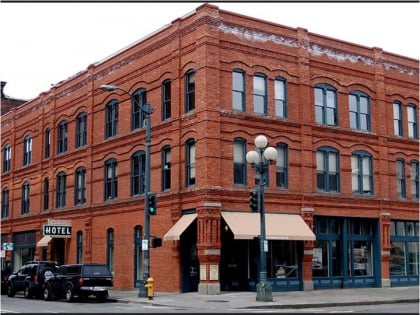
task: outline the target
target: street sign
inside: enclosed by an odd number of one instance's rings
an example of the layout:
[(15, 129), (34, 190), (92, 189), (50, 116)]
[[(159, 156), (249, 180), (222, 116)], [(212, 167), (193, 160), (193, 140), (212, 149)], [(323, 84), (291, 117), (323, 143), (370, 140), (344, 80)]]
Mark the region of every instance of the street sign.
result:
[(3, 250), (13, 250), (13, 243), (3, 243)]

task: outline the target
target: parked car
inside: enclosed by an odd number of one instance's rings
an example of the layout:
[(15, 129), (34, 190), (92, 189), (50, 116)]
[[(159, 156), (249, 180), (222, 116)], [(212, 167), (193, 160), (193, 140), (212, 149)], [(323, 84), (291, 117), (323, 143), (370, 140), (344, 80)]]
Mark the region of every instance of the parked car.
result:
[(44, 281), (53, 276), (57, 271), (58, 266), (57, 262), (51, 261), (29, 261), (24, 265), (16, 272), (11, 273), (7, 281), (7, 295), (10, 297), (14, 297), (17, 292), (22, 291), (25, 298), (40, 297), (42, 296), (42, 290)]
[(43, 286), (43, 297), (45, 301), (63, 298), (68, 302), (73, 302), (76, 298), (85, 299), (92, 295), (96, 297), (98, 300), (103, 301), (108, 298), (108, 290), (113, 287), (113, 276), (107, 265), (103, 264), (69, 264), (65, 265), (61, 265), (55, 275), (46, 280)]

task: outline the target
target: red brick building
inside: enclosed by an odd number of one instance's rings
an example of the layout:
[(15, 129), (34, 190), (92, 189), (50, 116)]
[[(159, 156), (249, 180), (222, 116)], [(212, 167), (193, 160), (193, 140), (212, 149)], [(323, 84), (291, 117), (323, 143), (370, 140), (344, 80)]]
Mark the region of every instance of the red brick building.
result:
[[(157, 214), (150, 217), (150, 235), (164, 238), (162, 247), (150, 248), (150, 270), (157, 291), (217, 293), (221, 290), (255, 290), (259, 272), (259, 214), (249, 209), (249, 193), (260, 180), (245, 159), (246, 152), (254, 149), (254, 137), (263, 134), (277, 151), (276, 161), (266, 171), (264, 197), (267, 237), (267, 277), (274, 290), (307, 290), (334, 287), (419, 285), (418, 152), (419, 60), (314, 34), (305, 29), (288, 27), (224, 11), (213, 5), (204, 5), (142, 40), (58, 84), (22, 106), (2, 115), (2, 216), (1, 242), (13, 244), (13, 249), (3, 252), (6, 259), (11, 259), (14, 271), (28, 259), (52, 259), (61, 263), (106, 262), (115, 274), (115, 287), (129, 289), (143, 285), (143, 257), (146, 130), (143, 112), (135, 105), (151, 103), (151, 191), (157, 194)], [(72, 227), (70, 235), (46, 236), (43, 225)], [(105, 84), (116, 85), (125, 91), (105, 92), (100, 87)]]

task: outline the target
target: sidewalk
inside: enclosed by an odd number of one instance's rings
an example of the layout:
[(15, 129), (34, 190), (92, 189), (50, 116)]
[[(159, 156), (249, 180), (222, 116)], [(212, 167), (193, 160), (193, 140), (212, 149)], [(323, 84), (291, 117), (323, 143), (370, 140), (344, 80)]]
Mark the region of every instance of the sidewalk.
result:
[(264, 302), (256, 301), (256, 292), (222, 292), (217, 295), (200, 295), (196, 292), (186, 293), (172, 293), (156, 292), (154, 297), (151, 301), (146, 297), (138, 297), (138, 290), (131, 290), (127, 291), (119, 290), (109, 290), (109, 300), (124, 303), (144, 303), (175, 308), (197, 308), (218, 310), (229, 309), (271, 309), (280, 308), (285, 309), (289, 308), (293, 309), (321, 307), (326, 307), (357, 304), (357, 305), (380, 304), (387, 304), (407, 302), (414, 303), (419, 302), (419, 286), (411, 286), (409, 287), (369, 288), (343, 289), (328, 289), (308, 291), (278, 292), (273, 292), (273, 302)]

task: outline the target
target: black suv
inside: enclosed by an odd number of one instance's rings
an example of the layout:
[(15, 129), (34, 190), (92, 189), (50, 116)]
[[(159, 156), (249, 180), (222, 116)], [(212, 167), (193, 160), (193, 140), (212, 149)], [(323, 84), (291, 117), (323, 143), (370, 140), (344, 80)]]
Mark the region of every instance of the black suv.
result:
[(57, 262), (49, 261), (30, 261), (23, 265), (17, 272), (13, 272), (9, 277), (7, 283), (7, 295), (10, 297), (14, 297), (17, 292), (22, 291), (25, 298), (32, 298), (33, 296), (40, 297), (42, 296), (42, 286), (45, 280), (54, 275), (57, 271), (58, 266)]
[(76, 298), (83, 299), (92, 295), (102, 302), (108, 298), (108, 289), (113, 288), (113, 276), (106, 264), (92, 264), (73, 264), (61, 265), (58, 270), (57, 274), (45, 281), (43, 287), (43, 297), (45, 301), (53, 299), (65, 298), (67, 302), (71, 302)]

